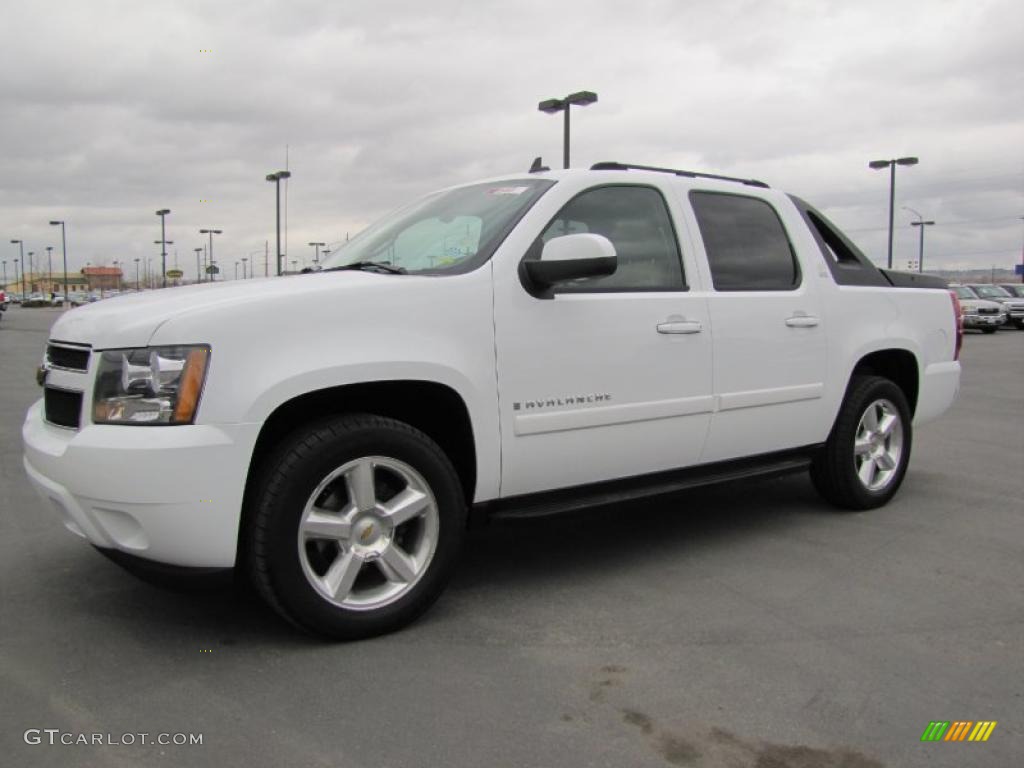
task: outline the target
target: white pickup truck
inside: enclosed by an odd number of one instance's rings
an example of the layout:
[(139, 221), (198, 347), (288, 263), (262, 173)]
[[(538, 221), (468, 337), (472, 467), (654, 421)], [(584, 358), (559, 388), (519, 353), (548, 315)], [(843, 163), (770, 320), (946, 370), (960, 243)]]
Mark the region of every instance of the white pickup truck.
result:
[(753, 476), (807, 470), (824, 499), (842, 508), (866, 509), (887, 503), (905, 478), (914, 426), (942, 414), (958, 395), (960, 330), (957, 302), (941, 281), (878, 270), (816, 209), (761, 182), (602, 162), (589, 169), (519, 174), (442, 190), (391, 214), (339, 249), (315, 272), (289, 277), (197, 285), (119, 298), (67, 312), (54, 324), (38, 377), (45, 391), (24, 422), (25, 469), (43, 498), (71, 530), (136, 573), (158, 568), (245, 569), (272, 607), (297, 626), (334, 638), (363, 637), (397, 629), (429, 607), (449, 580), (470, 517), (544, 514)]

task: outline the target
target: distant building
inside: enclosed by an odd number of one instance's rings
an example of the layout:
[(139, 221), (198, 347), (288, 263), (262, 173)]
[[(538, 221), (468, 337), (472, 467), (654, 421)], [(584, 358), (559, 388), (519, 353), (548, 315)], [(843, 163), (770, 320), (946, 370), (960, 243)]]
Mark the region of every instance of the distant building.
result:
[[(63, 286), (64, 282), (63, 275), (59, 273), (50, 274), (37, 272), (24, 274), (24, 283), (26, 291), (29, 295), (36, 293), (41, 294), (47, 294), (54, 293), (63, 295), (64, 290)], [(84, 276), (70, 273), (67, 279), (69, 293), (88, 291), (88, 281)], [(9, 281), (10, 290), (17, 290), (20, 294), (22, 282), (19, 274), (19, 281)]]
[(123, 277), (122, 270), (118, 267), (92, 266), (87, 266), (81, 270), (90, 291), (120, 290)]

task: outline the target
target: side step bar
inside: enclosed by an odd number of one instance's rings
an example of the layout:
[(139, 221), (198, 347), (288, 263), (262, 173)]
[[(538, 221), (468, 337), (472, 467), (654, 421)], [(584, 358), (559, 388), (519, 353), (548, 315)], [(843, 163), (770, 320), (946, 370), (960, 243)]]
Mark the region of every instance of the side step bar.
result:
[(814, 445), (797, 449), (687, 468), (544, 492), (510, 497), (481, 503), (474, 506), (473, 515), (491, 519), (530, 518), (577, 511), (588, 508), (629, 502), (673, 493), (699, 487), (758, 477), (779, 476), (804, 471), (809, 467), (814, 453), (822, 446)]

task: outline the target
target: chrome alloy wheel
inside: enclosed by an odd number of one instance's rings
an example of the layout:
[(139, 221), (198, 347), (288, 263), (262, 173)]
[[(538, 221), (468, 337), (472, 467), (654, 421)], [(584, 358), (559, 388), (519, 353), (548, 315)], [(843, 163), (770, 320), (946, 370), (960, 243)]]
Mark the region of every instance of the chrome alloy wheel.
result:
[(902, 454), (904, 442), (903, 424), (899, 412), (894, 404), (886, 399), (879, 399), (872, 402), (864, 412), (858, 424), (854, 441), (854, 459), (855, 469), (860, 481), (866, 489), (873, 492), (885, 489), (895, 478)]
[(438, 540), (439, 516), (437, 501), (423, 477), (409, 465), (394, 458), (367, 456), (350, 461), (328, 474), (309, 497), (299, 522), (297, 543), (302, 570), (307, 580), (325, 600), (337, 606), (354, 610), (374, 610), (394, 602), (410, 591), (427, 570), (434, 555)]

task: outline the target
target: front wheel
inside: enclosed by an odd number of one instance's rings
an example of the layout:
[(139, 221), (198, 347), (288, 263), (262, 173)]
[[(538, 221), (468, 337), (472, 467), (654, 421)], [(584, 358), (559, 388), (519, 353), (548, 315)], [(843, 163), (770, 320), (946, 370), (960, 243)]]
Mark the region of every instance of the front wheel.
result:
[(345, 415), (296, 431), (263, 466), (264, 475), (248, 536), (249, 567), (258, 591), (280, 614), (298, 627), (336, 639), (357, 639), (391, 632), (413, 621), (440, 596), (453, 570), (466, 528), (466, 503), (458, 476), (447, 457), (428, 436), (402, 422), (371, 415)]
[(998, 329), (997, 327), (987, 326), (980, 329), (986, 334), (995, 334)]
[(820, 494), (832, 504), (846, 509), (861, 510), (883, 506), (893, 497), (903, 480), (909, 461), (912, 438), (911, 415), (903, 391), (890, 380), (877, 376), (857, 375), (851, 382), (827, 443), (811, 464), (811, 478)]

